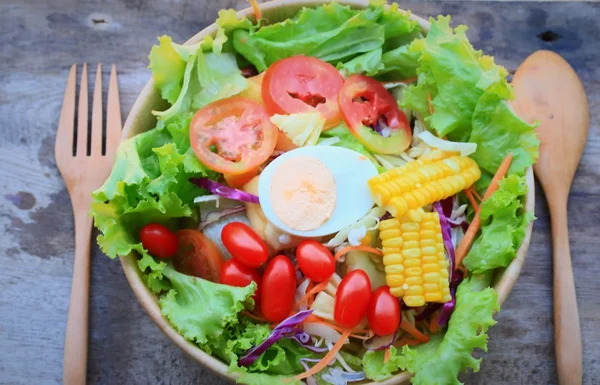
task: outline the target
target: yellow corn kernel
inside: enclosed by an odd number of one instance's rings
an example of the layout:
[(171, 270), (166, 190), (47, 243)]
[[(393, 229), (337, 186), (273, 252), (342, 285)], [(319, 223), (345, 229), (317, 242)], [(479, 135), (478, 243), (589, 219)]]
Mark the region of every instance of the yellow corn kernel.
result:
[(379, 206), (384, 207), (395, 217), (399, 217), (405, 214), (410, 210), (419, 208), (455, 194), (469, 187), (480, 178), (481, 172), (477, 164), (470, 158), (446, 152), (437, 152), (433, 155), (424, 156), (414, 162), (410, 162), (403, 166), (392, 169), (369, 180), (368, 185), (375, 201)]
[[(383, 221), (379, 225), (383, 256), (382, 260), (386, 277), (386, 282), (390, 288), (392, 295), (399, 297), (409, 306), (421, 306), (428, 302), (446, 302), (450, 300), (448, 262), (445, 257), (439, 217), (436, 212), (427, 212), (419, 209), (411, 211), (400, 217)], [(459, 166), (461, 161), (454, 162)]]
[(410, 306), (411, 307), (417, 307), (422, 306), (425, 304), (425, 300), (423, 296), (404, 296), (403, 299), (406, 305)]
[(403, 256), (399, 253), (397, 254), (393, 253), (395, 254), (385, 254), (383, 258), (383, 262), (385, 266), (387, 266), (401, 264), (404, 260)]

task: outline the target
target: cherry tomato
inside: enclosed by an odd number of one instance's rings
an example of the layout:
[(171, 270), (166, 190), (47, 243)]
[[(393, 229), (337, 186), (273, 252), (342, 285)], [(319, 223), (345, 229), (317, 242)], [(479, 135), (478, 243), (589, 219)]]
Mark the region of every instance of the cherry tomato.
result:
[(269, 261), (264, 271), (261, 286), (261, 310), (266, 319), (272, 322), (279, 322), (289, 316), (293, 308), (296, 288), (296, 280), (294, 267), (291, 261), (285, 255), (278, 255)]
[(221, 232), (221, 239), (225, 247), (237, 261), (249, 267), (255, 268), (259, 267), (267, 261), (268, 257), (268, 249), (264, 240), (253, 231), (250, 227), (243, 223), (239, 222), (231, 222), (224, 226)]
[(171, 258), (177, 251), (178, 244), (176, 235), (168, 228), (162, 225), (153, 223), (144, 226), (140, 232), (139, 236), (143, 246), (150, 254), (158, 258), (163, 259)]
[(186, 229), (177, 232), (176, 234), (179, 245), (177, 252), (173, 259), (173, 264), (176, 270), (184, 274), (198, 277), (209, 280), (213, 282), (219, 282), (219, 276), (224, 260), (215, 244), (201, 232), (196, 230)]
[(316, 111), (320, 112), (326, 120), (325, 128), (335, 127), (341, 120), (337, 99), (344, 82), (339, 72), (334, 66), (314, 57), (300, 56), (294, 56), (275, 62), (266, 70), (262, 87), (262, 98), (269, 114), (287, 114)]
[(319, 242), (312, 240), (304, 240), (298, 246), (296, 252), (296, 258), (300, 269), (305, 276), (313, 281), (320, 282), (324, 281), (330, 278), (335, 271), (335, 260), (329, 250)]
[(364, 316), (367, 310), (371, 296), (371, 286), (369, 276), (362, 270), (358, 269), (350, 272), (343, 278), (338, 287), (335, 298), (334, 313), (334, 318), (337, 323), (343, 327), (352, 328), (358, 325)]
[(258, 271), (250, 268), (233, 259), (230, 259), (223, 264), (220, 273), (220, 283), (231, 286), (240, 287), (244, 287), (248, 285), (253, 281), (258, 285), (254, 297), (255, 304), (258, 305), (260, 298), (260, 287), (261, 277)]
[(398, 328), (401, 321), (401, 308), (399, 300), (395, 297), (391, 295), (388, 286), (381, 286), (373, 292), (369, 304), (367, 314), (369, 324), (374, 333), (379, 336), (392, 335)]
[[(346, 124), (355, 137), (364, 145), (373, 151), (384, 154), (399, 153), (406, 149), (411, 143), (412, 133), (409, 123), (404, 113), (399, 109), (396, 101), (383, 85), (374, 79), (363, 75), (353, 75), (347, 79), (339, 94), (339, 106)], [(390, 136), (386, 137), (377, 132), (373, 129), (381, 118), (391, 130)]]
[(248, 98), (238, 96), (216, 101), (206, 106), (196, 112), (191, 122), (190, 129), (190, 141), (194, 152), (200, 161), (212, 170), (226, 174), (239, 175), (256, 168), (269, 158), (274, 150), (278, 134), (278, 128), (271, 123), (269, 116), (260, 104)]

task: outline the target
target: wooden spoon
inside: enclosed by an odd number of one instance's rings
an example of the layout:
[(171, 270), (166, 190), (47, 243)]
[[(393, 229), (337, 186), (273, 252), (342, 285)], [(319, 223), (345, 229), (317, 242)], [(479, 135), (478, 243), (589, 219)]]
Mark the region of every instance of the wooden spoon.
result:
[(559, 385), (580, 385), (582, 381), (582, 344), (577, 302), (569, 244), (567, 217), (567, 204), (570, 187), (587, 139), (589, 127), (589, 112), (585, 91), (577, 75), (569, 64), (557, 54), (549, 51), (537, 51), (526, 59), (518, 69), (513, 79), (516, 97), (513, 105), (517, 113), (524, 119), (530, 122), (539, 120), (540, 124), (537, 130), (540, 140), (540, 158), (534, 166), (534, 171), (545, 193), (551, 217), (553, 254), (555, 350)]

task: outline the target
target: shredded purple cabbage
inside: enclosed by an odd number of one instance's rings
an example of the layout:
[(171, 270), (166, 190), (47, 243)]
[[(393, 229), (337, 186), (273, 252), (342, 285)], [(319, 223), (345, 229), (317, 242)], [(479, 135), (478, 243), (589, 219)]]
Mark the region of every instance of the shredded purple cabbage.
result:
[(294, 339), (304, 347), (316, 352), (323, 352), (329, 350), (326, 348), (320, 348), (310, 345), (311, 339), (310, 335), (299, 328), (296, 327), (305, 320), (312, 312), (312, 310), (305, 310), (299, 312), (294, 315), (287, 318), (274, 328), (271, 333), (260, 345), (256, 346), (245, 353), (238, 362), (239, 365), (244, 366), (249, 366), (254, 362), (271, 346), (282, 338), (290, 338)]
[[(436, 201), (433, 205), (434, 209), (439, 213), (440, 223), (444, 244), (449, 256), (450, 280), (450, 289), (452, 300), (442, 305), (442, 309), (439, 316), (438, 321), (439, 326), (444, 326), (448, 321), (454, 309), (456, 300), (456, 289), (462, 280), (463, 279), (463, 275), (461, 271), (455, 270), (455, 252), (451, 237), (451, 228), (448, 222), (448, 218), (442, 204)], [(445, 206), (450, 206), (450, 214), (452, 210), (452, 200), (449, 205), (446, 201)]]
[(455, 252), (451, 237), (451, 228), (447, 220), (447, 217), (440, 202), (435, 202), (433, 205), (434, 209), (438, 212), (442, 234), (444, 245), (449, 256), (450, 268), (451, 275), (454, 270), (455, 260)]
[(396, 341), (397, 335), (398, 330), (396, 330), (392, 336), (390, 342), (386, 344), (375, 349), (375, 351), (377, 351), (384, 350), (388, 348)]
[(214, 194), (221, 196), (228, 199), (236, 200), (244, 202), (253, 203), (259, 203), (259, 199), (258, 196), (236, 189), (226, 186), (214, 181), (207, 178), (190, 178), (190, 182), (204, 189), (209, 191)]

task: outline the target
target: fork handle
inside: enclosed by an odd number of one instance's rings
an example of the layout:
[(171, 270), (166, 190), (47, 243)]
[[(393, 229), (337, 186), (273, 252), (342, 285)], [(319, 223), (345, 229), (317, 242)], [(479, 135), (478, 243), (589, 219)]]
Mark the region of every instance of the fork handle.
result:
[(68, 314), (64, 352), (63, 385), (82, 385), (86, 384), (87, 364), (88, 330), (89, 286), (90, 274), (90, 249), (92, 220), (88, 215), (86, 209), (76, 208), (74, 203), (75, 239), (75, 253), (72, 284)]

